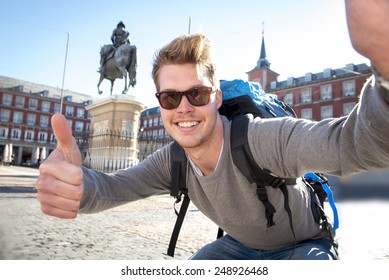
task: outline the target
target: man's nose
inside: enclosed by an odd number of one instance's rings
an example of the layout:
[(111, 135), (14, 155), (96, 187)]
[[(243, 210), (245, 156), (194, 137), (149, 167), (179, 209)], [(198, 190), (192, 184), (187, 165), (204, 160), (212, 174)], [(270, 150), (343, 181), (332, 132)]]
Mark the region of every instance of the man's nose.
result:
[(178, 107), (177, 106), (177, 111), (183, 113), (185, 113), (190, 112), (194, 110), (194, 106), (190, 104), (186, 96), (182, 96), (181, 102), (180, 103)]

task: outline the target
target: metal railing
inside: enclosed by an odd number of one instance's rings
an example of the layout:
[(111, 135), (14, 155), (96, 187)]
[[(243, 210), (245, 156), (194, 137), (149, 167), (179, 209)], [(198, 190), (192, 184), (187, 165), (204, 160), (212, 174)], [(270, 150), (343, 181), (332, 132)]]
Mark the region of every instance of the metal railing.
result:
[(84, 161), (88, 167), (110, 173), (120, 169), (123, 169), (138, 164), (136, 144), (137, 145), (135, 136), (132, 132), (116, 130), (113, 129), (90, 134), (88, 156)]

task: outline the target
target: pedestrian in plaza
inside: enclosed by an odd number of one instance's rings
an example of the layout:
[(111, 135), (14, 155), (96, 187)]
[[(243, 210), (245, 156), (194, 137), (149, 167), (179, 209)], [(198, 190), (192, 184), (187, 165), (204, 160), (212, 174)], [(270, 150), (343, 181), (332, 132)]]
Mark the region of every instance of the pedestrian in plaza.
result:
[[(202, 34), (179, 36), (155, 54), (152, 74), (159, 98), (161, 114), (165, 128), (173, 139), (184, 149), (188, 159), (187, 182), (189, 197), (196, 207), (226, 232), (224, 236), (205, 246), (191, 257), (195, 259), (337, 259), (336, 245), (332, 240), (329, 232), (314, 221), (310, 207), (310, 198), (301, 184), (288, 187), (290, 209), (293, 215), (294, 237), (291, 232), (288, 216), (283, 207), (283, 197), (280, 190), (268, 188), (268, 196), (276, 209), (274, 226), (268, 227), (260, 204), (253, 188), (232, 162), (230, 143), (231, 122), (217, 112), (223, 100), (211, 54), (211, 43), (209, 38)], [(345, 0), (347, 19), (352, 46), (370, 60), (374, 69), (374, 75), (366, 84), (354, 110), (346, 117), (327, 119), (318, 122), (292, 118), (255, 119), (249, 123), (248, 134), (250, 148), (257, 163), (281, 178), (297, 178), (309, 171), (345, 176), (363, 171), (389, 168), (389, 24), (381, 24), (389, 19), (389, 2), (385, 0)], [(57, 147), (40, 166), (40, 175), (35, 185), (38, 192), (37, 198), (44, 213), (61, 218), (75, 218), (78, 213), (92, 213), (105, 210), (129, 202), (166, 192), (170, 187), (172, 166), (170, 162), (171, 144), (167, 145), (134, 167), (108, 174), (82, 167), (80, 152), (64, 117), (58, 114), (52, 117), (52, 126), (58, 142)]]

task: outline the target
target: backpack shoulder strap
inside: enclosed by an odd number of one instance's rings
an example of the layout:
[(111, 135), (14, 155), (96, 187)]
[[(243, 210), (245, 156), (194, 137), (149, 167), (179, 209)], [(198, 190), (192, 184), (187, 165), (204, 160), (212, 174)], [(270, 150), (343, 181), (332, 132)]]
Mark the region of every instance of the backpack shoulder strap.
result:
[(231, 133), (231, 151), (234, 163), (242, 173), (243, 173), (250, 183), (256, 183), (257, 187), (256, 191), (258, 198), (263, 204), (265, 208), (265, 214), (267, 221), (267, 226), (270, 227), (274, 225), (273, 216), (276, 211), (274, 207), (270, 202), (267, 195), (266, 186), (271, 186), (275, 188), (280, 188), (284, 196), (285, 203), (284, 205), (289, 217), (292, 232), (294, 236), (294, 232), (291, 214), (288, 201), (288, 195), (286, 186), (287, 182), (283, 179), (271, 175), (269, 171), (264, 169), (257, 164), (251, 152), (248, 141), (248, 125), (251, 120), (253, 120), (253, 116), (249, 114), (241, 115), (232, 120)]
[(187, 193), (186, 180), (187, 159), (185, 153), (185, 152), (181, 146), (177, 142), (173, 142), (171, 146), (171, 151), (170, 155), (171, 159), (171, 171), (172, 175), (171, 180), (171, 187), (170, 192), (171, 196), (176, 197), (179, 203), (181, 195)]
[(168, 257), (169, 256), (174, 257), (175, 248), (176, 246), (180, 230), (184, 220), (190, 201), (189, 196), (185, 194), (182, 204), (180, 208), (179, 213), (176, 212), (177, 216), (176, 222), (172, 233), (167, 252)]
[(271, 186), (277, 178), (271, 176), (269, 172), (258, 166), (254, 159), (249, 147), (247, 134), (248, 132), (248, 125), (253, 116), (249, 114), (238, 116), (232, 120), (231, 131), (231, 151), (234, 163), (251, 184), (256, 183), (257, 187), (256, 194), (265, 207), (265, 214), (267, 221), (267, 226), (269, 227), (274, 225), (273, 216), (276, 211), (274, 207), (270, 202), (267, 195), (266, 186)]
[(251, 120), (253, 120), (253, 116), (249, 114), (238, 116), (232, 120), (231, 129), (231, 150), (234, 163), (238, 168), (245, 176), (249, 181), (251, 183), (257, 183), (261, 185), (266, 186), (279, 187), (283, 180), (277, 177), (271, 175), (269, 171), (264, 169), (257, 164), (251, 152), (248, 141), (248, 125)]
[(177, 217), (176, 221), (171, 237), (168, 248), (167, 255), (174, 257), (174, 253), (180, 230), (190, 202), (186, 185), (186, 180), (187, 160), (185, 152), (181, 146), (177, 142), (173, 142), (171, 148), (171, 154), (170, 152), (171, 160), (171, 186), (170, 194), (176, 198), (175, 204), (180, 202), (182, 195), (184, 195), (184, 199), (181, 205), (179, 212), (175, 210)]

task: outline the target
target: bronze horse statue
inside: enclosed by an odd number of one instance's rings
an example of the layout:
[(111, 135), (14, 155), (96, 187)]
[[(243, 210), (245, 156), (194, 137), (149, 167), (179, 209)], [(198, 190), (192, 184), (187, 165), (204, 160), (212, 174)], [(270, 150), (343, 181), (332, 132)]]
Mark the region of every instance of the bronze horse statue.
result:
[[(136, 83), (137, 54), (137, 49), (135, 45), (123, 44), (115, 51), (113, 55), (108, 55), (107, 59), (100, 68), (100, 78), (97, 86), (99, 95), (103, 92), (99, 89), (101, 82), (105, 79), (111, 80), (111, 96), (113, 91), (114, 81), (118, 78), (122, 79), (125, 76), (125, 82), (124, 89), (122, 93), (126, 94), (130, 86), (134, 87)], [(105, 45), (101, 47), (100, 54), (104, 54), (108, 52), (112, 49), (112, 45)]]

